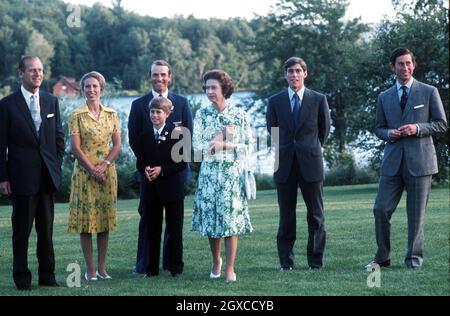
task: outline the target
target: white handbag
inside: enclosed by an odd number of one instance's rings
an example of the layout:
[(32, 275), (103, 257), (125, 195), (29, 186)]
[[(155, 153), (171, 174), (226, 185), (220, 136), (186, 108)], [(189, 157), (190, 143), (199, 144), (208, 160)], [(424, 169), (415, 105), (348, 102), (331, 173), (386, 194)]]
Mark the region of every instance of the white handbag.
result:
[(253, 173), (250, 169), (246, 168), (243, 172), (241, 177), (242, 179), (242, 183), (243, 189), (248, 200), (249, 199), (256, 199), (256, 184), (255, 177)]

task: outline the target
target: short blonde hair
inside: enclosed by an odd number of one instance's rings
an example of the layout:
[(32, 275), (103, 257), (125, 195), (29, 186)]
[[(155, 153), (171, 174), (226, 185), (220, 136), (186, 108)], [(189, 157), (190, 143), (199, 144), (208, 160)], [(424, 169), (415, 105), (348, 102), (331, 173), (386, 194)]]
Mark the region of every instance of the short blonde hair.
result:
[(94, 78), (98, 80), (102, 93), (104, 90), (106, 85), (106, 81), (104, 77), (101, 73), (95, 71), (91, 71), (91, 72), (84, 74), (81, 79), (80, 82), (81, 89), (84, 89), (84, 85), (86, 80), (89, 78)]
[(149, 109), (160, 109), (167, 113), (171, 113), (173, 110), (173, 105), (170, 99), (166, 98), (162, 96), (160, 96), (152, 99), (149, 105)]

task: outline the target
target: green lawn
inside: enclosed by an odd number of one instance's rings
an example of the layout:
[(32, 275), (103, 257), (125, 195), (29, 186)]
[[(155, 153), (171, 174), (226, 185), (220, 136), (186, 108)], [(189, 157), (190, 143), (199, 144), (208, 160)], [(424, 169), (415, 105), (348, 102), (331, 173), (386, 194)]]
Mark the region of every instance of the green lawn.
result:
[(186, 199), (184, 235), (184, 252), (185, 272), (181, 278), (173, 279), (170, 275), (162, 272), (158, 278), (144, 279), (131, 273), (135, 262), (138, 220), (137, 200), (119, 201), (119, 229), (110, 235), (108, 270), (114, 279), (110, 281), (100, 281), (89, 284), (83, 280), (80, 288), (65, 287), (67, 275), (66, 266), (76, 261), (81, 264), (81, 273), (86, 272), (78, 235), (66, 233), (67, 217), (67, 204), (57, 204), (56, 209), (54, 238), (57, 266), (57, 279), (62, 287), (55, 289), (37, 287), (37, 266), (35, 252), (35, 233), (30, 239), (29, 260), (34, 279), (31, 293), (16, 292), (12, 279), (12, 259), (10, 217), (12, 207), (0, 206), (0, 295), (129, 295), (232, 296), (237, 295), (250, 296), (347, 295), (449, 295), (449, 191), (445, 188), (433, 188), (426, 215), (425, 236), (425, 260), (423, 268), (416, 270), (406, 269), (403, 263), (406, 247), (407, 234), (405, 204), (404, 198), (393, 217), (392, 254), (392, 267), (381, 271), (381, 288), (368, 288), (366, 281), (369, 274), (363, 267), (371, 260), (375, 250), (374, 228), (372, 210), (377, 187), (373, 185), (356, 186), (327, 187), (324, 194), (325, 200), (327, 239), (327, 265), (325, 269), (308, 271), (306, 260), (306, 216), (303, 201), (299, 202), (296, 250), (297, 269), (291, 272), (279, 273), (276, 245), (276, 237), (278, 222), (278, 209), (275, 191), (258, 192), (258, 199), (251, 202), (250, 210), (254, 233), (240, 237), (236, 265), (237, 283), (227, 283), (223, 280), (209, 281), (211, 263), (207, 239), (189, 230), (192, 211), (192, 196)]

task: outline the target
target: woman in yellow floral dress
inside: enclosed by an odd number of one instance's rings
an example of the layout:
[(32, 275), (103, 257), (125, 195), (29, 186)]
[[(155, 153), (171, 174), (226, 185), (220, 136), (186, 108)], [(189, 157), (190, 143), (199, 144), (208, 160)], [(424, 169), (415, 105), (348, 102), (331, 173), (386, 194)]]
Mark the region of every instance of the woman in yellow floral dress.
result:
[[(116, 213), (117, 209), (117, 176), (115, 166), (113, 162), (119, 153), (121, 145), (120, 132), (120, 125), (117, 114), (114, 110), (101, 105), (100, 98), (105, 86), (105, 79), (99, 72), (91, 72), (84, 75), (81, 80), (81, 87), (86, 99), (86, 104), (79, 108), (72, 113), (69, 125), (72, 151), (76, 159), (71, 184), (69, 219), (68, 231), (80, 233), (81, 246), (85, 258), (87, 270), (85, 279), (91, 281), (111, 278), (106, 271), (106, 260), (109, 231), (114, 230), (117, 225)], [(97, 271), (93, 261), (92, 238), (92, 233), (97, 233), (98, 265)]]

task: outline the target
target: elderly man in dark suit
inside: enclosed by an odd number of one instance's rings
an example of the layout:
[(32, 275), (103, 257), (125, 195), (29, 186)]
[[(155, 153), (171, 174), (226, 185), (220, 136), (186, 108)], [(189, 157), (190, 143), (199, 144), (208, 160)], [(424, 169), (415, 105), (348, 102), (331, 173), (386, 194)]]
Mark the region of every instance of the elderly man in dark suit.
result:
[(18, 71), (22, 82), (21, 88), (16, 92), (0, 100), (0, 193), (9, 195), (12, 200), (13, 210), (12, 214), (13, 244), (13, 278), (17, 288), (21, 290), (31, 290), (32, 274), (28, 268), (28, 242), (34, 220), (36, 225), (37, 239), (37, 254), (39, 266), (39, 286), (57, 286), (54, 272), (55, 264), (52, 236), (53, 230), (54, 210), (53, 193), (61, 184), (61, 168), (64, 149), (64, 136), (61, 125), (59, 107), (57, 98), (39, 89), (43, 80), (43, 66), (41, 60), (35, 56), (24, 56), (20, 62)]
[[(277, 245), (280, 263), (281, 271), (295, 269), (295, 258), (293, 250), (296, 238), (296, 208), (298, 187), (300, 187), (307, 209), (308, 234), (307, 257), (310, 269), (322, 268), (325, 264), (324, 259), (326, 236), (324, 221), (324, 213), (322, 191), (324, 176), (323, 158), (321, 149), (329, 133), (330, 127), (330, 115), (327, 100), (324, 95), (304, 87), (304, 81), (308, 74), (305, 61), (297, 57), (291, 57), (284, 63), (285, 77), (290, 87), (269, 98), (266, 117), (268, 130), (276, 142), (279, 159), (278, 168), (273, 175), (277, 186), (278, 200), (280, 211), (279, 227), (277, 237)], [(274, 133), (278, 133), (278, 140), (274, 137)]]
[[(167, 98), (171, 101), (174, 107), (173, 111), (167, 120), (168, 123), (183, 127), (189, 130), (189, 138), (191, 138), (193, 127), (192, 113), (187, 100), (184, 96), (170, 92), (168, 90), (172, 77), (172, 72), (171, 67), (167, 61), (163, 60), (156, 60), (151, 65), (148, 73), (148, 77), (152, 87), (152, 91), (146, 95), (134, 101), (131, 108), (128, 125), (129, 143), (136, 157), (143, 156), (138, 146), (139, 142), (139, 138), (143, 132), (152, 131), (152, 123), (150, 119), (148, 106), (153, 98), (160, 96)], [(146, 221), (143, 217), (142, 205), (144, 189), (143, 184), (143, 179), (140, 179), (140, 200), (139, 211), (141, 218), (139, 225), (139, 233), (137, 255), (137, 260), (135, 268), (135, 272), (140, 273), (144, 273), (149, 260), (148, 255), (145, 236), (147, 228)], [(168, 261), (169, 256), (168, 243), (170, 237), (167, 230), (165, 230), (163, 252), (163, 270), (169, 270)], [(191, 177), (191, 172), (188, 165), (184, 172), (183, 177), (185, 182), (189, 181)], [(190, 140), (184, 139), (190, 142)]]
[(437, 160), (432, 136), (447, 131), (447, 123), (444, 108), (437, 89), (413, 78), (413, 74), (416, 64), (413, 53), (405, 48), (398, 48), (391, 53), (390, 66), (397, 79), (395, 85), (379, 95), (376, 108), (376, 135), (386, 142), (381, 168), (379, 189), (374, 208), (376, 238), (378, 249), (373, 262), (368, 264), (366, 268), (386, 267), (390, 265), (390, 219), (398, 204), (405, 188), (407, 192), (408, 245), (405, 263), (408, 268), (416, 268), (421, 266), (423, 262), (424, 217), (431, 185), (432, 175), (438, 173)]

